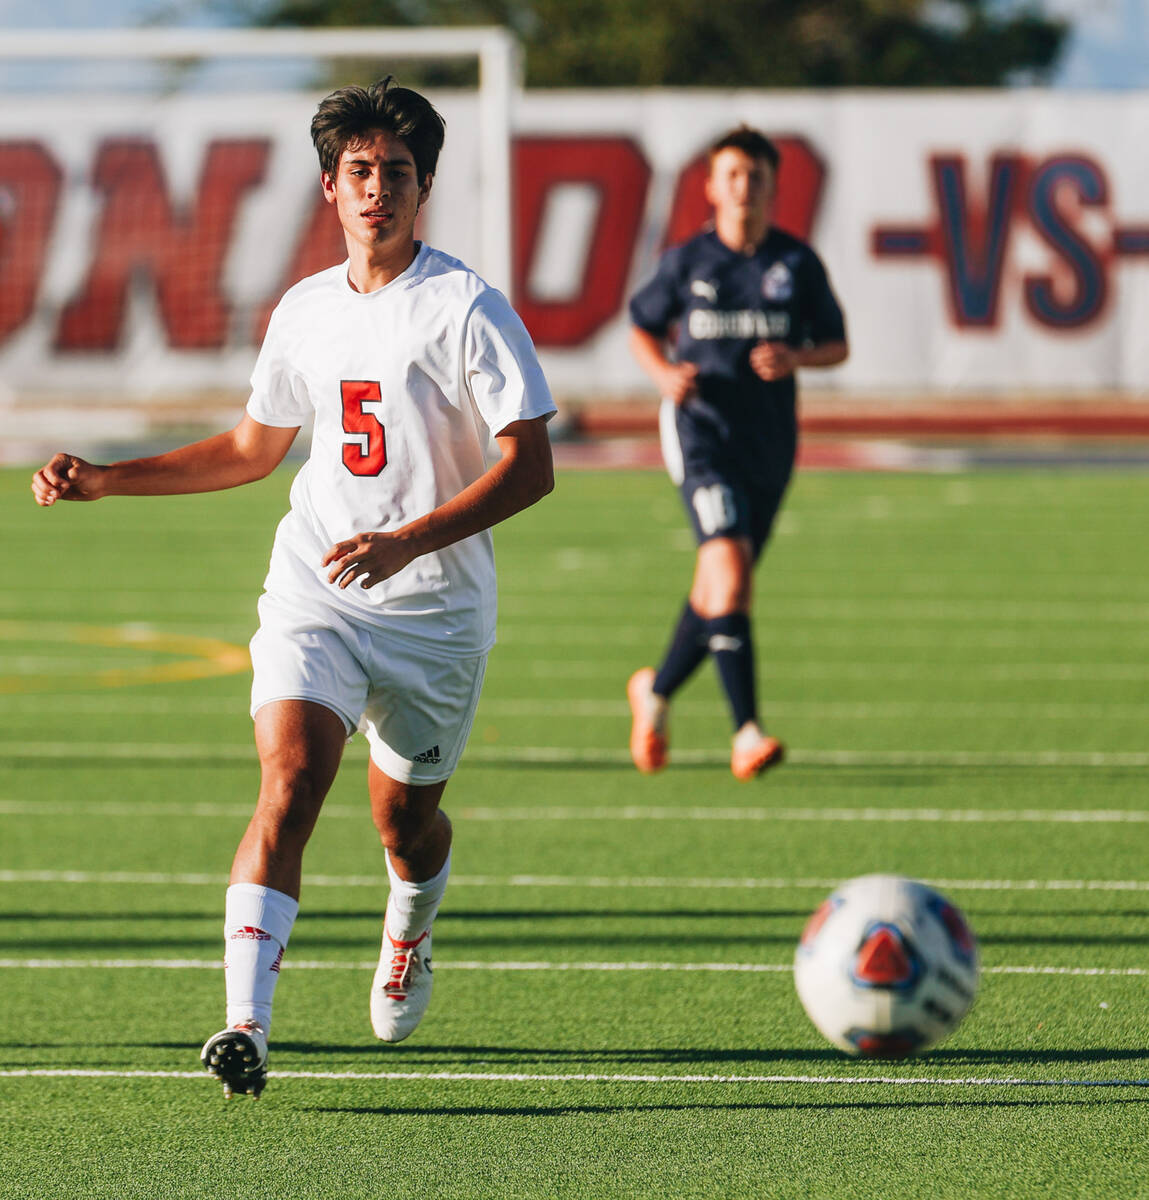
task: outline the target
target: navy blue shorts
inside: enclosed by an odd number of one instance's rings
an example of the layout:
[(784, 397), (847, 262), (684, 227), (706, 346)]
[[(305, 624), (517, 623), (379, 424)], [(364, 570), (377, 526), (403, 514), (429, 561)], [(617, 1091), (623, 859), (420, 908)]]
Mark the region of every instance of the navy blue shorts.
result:
[(709, 438), (696, 436), (691, 422), (673, 402), (664, 400), (660, 412), (660, 434), (663, 457), (672, 481), (678, 486), (698, 544), (717, 538), (744, 538), (751, 543), (754, 561), (758, 558), (768, 539), (789, 482), (792, 457), (765, 474), (747, 468), (735, 453), (716, 445)]

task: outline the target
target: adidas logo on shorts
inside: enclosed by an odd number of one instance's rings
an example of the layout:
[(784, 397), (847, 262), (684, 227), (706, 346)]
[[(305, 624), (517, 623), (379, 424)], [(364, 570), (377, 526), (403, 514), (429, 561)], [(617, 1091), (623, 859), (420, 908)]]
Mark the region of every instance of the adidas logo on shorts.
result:
[(439, 746), (435, 745), (428, 750), (414, 756), (412, 761), (416, 763), (427, 764), (440, 764), (441, 758)]

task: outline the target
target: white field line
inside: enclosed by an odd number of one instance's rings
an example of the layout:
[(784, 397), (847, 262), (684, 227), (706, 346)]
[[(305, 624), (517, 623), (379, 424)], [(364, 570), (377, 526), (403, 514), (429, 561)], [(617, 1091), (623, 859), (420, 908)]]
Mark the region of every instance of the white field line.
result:
[[(78, 665), (75, 647), (69, 646), (57, 656), (23, 654), (19, 656), (0, 656), (0, 676), (40, 676), (61, 673), (74, 674)], [(126, 649), (123, 653), (98, 656), (84, 654), (82, 670), (93, 675), (97, 673), (130, 668), (141, 664), (141, 656)], [(146, 661), (149, 665), (166, 659), (159, 656), (150, 656)]]
[[(834, 720), (899, 720), (915, 718), (963, 719), (1000, 719), (1017, 717), (1068, 720), (1095, 718), (1124, 718), (1145, 720), (1145, 704), (1113, 702), (1071, 703), (1044, 703), (1033, 701), (999, 702), (961, 702), (937, 700), (858, 702), (780, 701), (768, 700), (763, 703), (769, 716)], [(550, 716), (584, 718), (630, 718), (630, 708), (626, 700), (483, 700), (479, 712), (485, 716), (502, 717)], [(713, 701), (675, 701), (675, 716), (712, 716), (716, 710)]]
[[(961, 751), (898, 750), (876, 751), (791, 749), (787, 753), (787, 762), (796, 765), (858, 767), (1052, 767), (1121, 768), (1149, 766), (1149, 751), (1071, 751), (1049, 750), (1017, 751)], [(254, 762), (254, 747), (246, 743), (99, 742), (95, 743), (0, 742), (0, 759), (59, 761), (80, 758), (135, 762), (198, 759), (209, 761)], [(500, 748), (481, 746), (467, 749), (464, 761), (514, 765), (631, 765), (627, 749), (597, 749), (551, 746), (511, 746)], [(675, 762), (693, 765), (727, 765), (729, 755), (726, 751), (678, 749), (674, 753)]]
[[(893, 600), (857, 597), (835, 600), (810, 596), (801, 598), (771, 597), (770, 606), (771, 621), (788, 625), (870, 623), (885, 626), (891, 623), (903, 628), (919, 624), (943, 624), (948, 630), (956, 625), (999, 626), (1018, 623), (1028, 626), (1042, 624), (1083, 626), (1128, 625), (1143, 627), (1149, 620), (1149, 604), (1143, 602), (1051, 600), (963, 600), (958, 602), (931, 600)], [(577, 617), (569, 624), (535, 620), (524, 614), (508, 621), (501, 635), (505, 640), (544, 643), (580, 641), (599, 645), (604, 637), (612, 641), (647, 640), (651, 633), (648, 625), (612, 623), (604, 628), (576, 620), (581, 614), (569, 613), (561, 615)]]
[[(1014, 625), (1040, 633), (1042, 626), (1068, 625), (1080, 630), (1094, 630), (1100, 625), (1115, 626), (1132, 625), (1135, 636), (1149, 620), (1149, 603), (1099, 600), (1033, 600), (891, 601), (871, 596), (837, 601), (810, 596), (774, 596), (770, 599), (771, 621), (799, 631), (810, 625), (820, 633), (841, 625), (875, 625), (883, 641), (923, 625), (972, 626), (961, 636), (978, 638), (981, 630), (1007, 629)], [(624, 644), (649, 641), (650, 625), (588, 620), (588, 607), (580, 600), (561, 605), (564, 595), (531, 596), (528, 606), (515, 599), (501, 598), (500, 642), (530, 644), (579, 643), (600, 646), (604, 643)], [(26, 643), (33, 638), (45, 647), (61, 647), (77, 641), (72, 611), (66, 614), (49, 614), (37, 620), (0, 620), (0, 642)], [(167, 618), (217, 632), (224, 623), (203, 619), (203, 610), (181, 613), (168, 609)], [(111, 596), (102, 596), (102, 606), (131, 611), (139, 606)], [(155, 624), (133, 620), (107, 626), (146, 631), (158, 630)], [(599, 595), (602, 611), (618, 616), (612, 595)], [(245, 642), (254, 626), (229, 625)], [(552, 619), (533, 619), (540, 605), (545, 605)], [(151, 593), (137, 598), (145, 605), (156, 605)], [(0, 613), (15, 606), (0, 601)], [(196, 593), (200, 603), (206, 593)]]
[[(1149, 810), (936, 809), (811, 807), (695, 807), (622, 805), (598, 807), (540, 806), (522, 808), (480, 807), (451, 808), (452, 815), (462, 820), (479, 823), (538, 822), (596, 822), (811, 823), (1045, 824), (1096, 825), (1149, 823)], [(183, 805), (126, 801), (107, 803), (47, 800), (0, 800), (0, 816), (46, 816), (75, 815), (107, 817), (196, 818), (249, 818), (253, 804), (194, 803)], [(332, 804), (322, 810), (326, 819), (368, 821), (367, 807)]]
[[(834, 878), (722, 878), (567, 876), (522, 874), (506, 876), (452, 875), (450, 883), (453, 889), (547, 888), (613, 890), (763, 890), (774, 891), (795, 890), (830, 891), (842, 881)], [(142, 885), (226, 887), (226, 874), (153, 872), (40, 870), (4, 870), (0, 870), (0, 884)], [(1149, 880), (1036, 879), (926, 879), (922, 881), (943, 891), (1108, 893), (1149, 892)], [(356, 876), (305, 875), (304, 884), (309, 887), (385, 889), (386, 881), (382, 872), (378, 875)]]
[[(1128, 649), (1143, 649), (1149, 640), (1142, 618), (1128, 631), (1111, 625), (1088, 625), (1084, 616), (1079, 623), (1063, 629), (1041, 625), (986, 627), (978, 624), (962, 632), (961, 645), (968, 655), (975, 650), (983, 660), (999, 650), (1041, 652), (1053, 639), (1061, 653), (1110, 651), (1116, 639)], [(889, 626), (887, 617), (854, 618), (829, 627), (822, 623), (807, 629), (797, 616), (787, 621), (786, 651), (853, 652), (873, 650), (940, 652), (939, 633), (929, 626)], [(27, 636), (18, 652), (0, 653), (0, 675), (25, 676), (64, 673), (73, 678), (78, 673), (91, 673), (146, 661), (165, 661), (165, 651), (131, 647), (76, 650), (76, 642), (45, 627), (43, 634)], [(592, 648), (608, 646), (628, 653), (651, 644), (649, 627), (604, 625), (600, 622), (579, 625), (524, 628), (519, 621), (506, 622), (499, 642), (512, 654), (520, 655), (530, 648), (562, 644)], [(775, 676), (785, 674), (785, 660), (763, 630), (760, 641)], [(55, 645), (43, 644), (61, 635), (64, 639)], [(236, 671), (242, 673), (242, 659), (235, 660)]]
[[(1149, 601), (1142, 598), (1079, 597), (1027, 598), (980, 596), (897, 598), (860, 594), (830, 598), (823, 592), (772, 592), (769, 601), (770, 615), (790, 626), (886, 623), (892, 618), (902, 627), (924, 624), (987, 626), (1050, 624), (1075, 626), (1122, 625), (1143, 626), (1149, 619)], [(649, 636), (649, 625), (619, 620), (619, 598), (628, 598), (631, 606), (622, 615), (634, 617), (634, 593), (598, 585), (589, 599), (571, 592), (568, 580), (558, 580), (555, 585), (523, 593), (501, 592), (499, 608), (506, 625), (503, 636), (550, 642), (557, 635), (593, 636), (587, 614), (597, 609), (616, 618), (596, 631), (595, 642), (612, 633), (624, 639)], [(102, 610), (162, 610), (164, 621), (108, 618), (108, 627), (144, 632), (166, 632), (173, 620), (216, 630), (225, 625), (250, 638), (255, 626), (245, 621), (205, 617), (205, 596), (251, 596), (246, 590), (214, 587), (183, 598), (184, 611), (166, 589), (99, 593)], [(45, 610), (34, 619), (0, 619), (0, 642), (22, 642), (33, 636), (56, 645), (75, 639), (77, 607), (68, 597), (56, 598), (56, 613)], [(0, 614), (24, 611), (26, 599), (15, 593), (0, 596)], [(595, 565), (586, 557), (570, 570), (582, 573), (593, 565), (616, 575), (618, 566), (606, 555)], [(1112, 585), (1127, 596), (1134, 587), (1117, 578)], [(539, 607), (545, 607), (549, 618), (540, 620)]]
[[(774, 661), (773, 652), (783, 649), (857, 650), (881, 647), (891, 650), (940, 650), (939, 630), (928, 626), (890, 627), (877, 617), (857, 618), (830, 626), (819, 624), (806, 627), (800, 617), (784, 618), (772, 610), (772, 619), (785, 625), (785, 642), (774, 643), (774, 629), (760, 628), (758, 644), (767, 649), (768, 661)], [(1087, 650), (1107, 651), (1118, 639), (1123, 647), (1142, 650), (1149, 641), (1149, 632), (1141, 624), (1119, 631), (1111, 625), (1087, 626), (1084, 616), (1080, 623), (1062, 628), (1040, 625), (973, 626), (962, 630), (961, 645), (964, 650), (1040, 650), (1055, 642), (1059, 653)], [(123, 653), (106, 654), (100, 659), (88, 648), (78, 654), (73, 641), (48, 642), (60, 636), (49, 627), (25, 637), (20, 651), (0, 655), (0, 672), (7, 674), (32, 674), (63, 669), (68, 673), (94, 670), (97, 664), (112, 666), (128, 660)], [(577, 626), (546, 627), (548, 636), (537, 630), (518, 634), (519, 622), (514, 618), (504, 622), (500, 643), (521, 650), (531, 646), (549, 646), (559, 642), (590, 647), (612, 646), (627, 650), (650, 644), (650, 628), (610, 626), (608, 614), (600, 621)], [(199, 626), (207, 633), (221, 634), (219, 626), (203, 621)], [(245, 643), (250, 635), (248, 631), (233, 635), (234, 642)]]
[[(817, 1075), (769, 1075), (651, 1074), (584, 1072), (557, 1073), (450, 1071), (382, 1071), (378, 1072), (270, 1070), (268, 1077), (277, 1080), (394, 1082), (577, 1083), (674, 1086), (757, 1085), (862, 1086), (1028, 1088), (1095, 1087), (1149, 1087), (1149, 1079), (1060, 1079), (1008, 1077), (941, 1077), (898, 1075), (821, 1076)], [(198, 1080), (215, 1084), (215, 1080), (203, 1071), (122, 1070), (77, 1068), (12, 1068), (0, 1070), (0, 1078), (137, 1079)]]
[[(1070, 662), (980, 663), (969, 661), (968, 655), (963, 659), (916, 658), (912, 663), (891, 663), (885, 657), (868, 661), (834, 659), (830, 661), (770, 659), (769, 675), (772, 680), (887, 681), (920, 681), (941, 678), (954, 681), (1025, 682), (1120, 682), (1149, 680), (1149, 663), (1136, 661), (1123, 663)], [(522, 674), (551, 681), (565, 679), (610, 679), (617, 685), (620, 677), (618, 663), (610, 660), (549, 660), (532, 655), (515, 667)]]
[[(767, 701), (768, 716), (827, 720), (984, 719), (998, 720), (1021, 717), (1054, 720), (1115, 719), (1144, 720), (1145, 704), (1099, 701), (1082, 703), (1025, 701), (973, 702), (922, 699), (910, 701), (862, 701), (840, 702), (800, 701)], [(132, 715), (168, 714), (211, 716), (233, 722), (245, 717), (241, 706), (222, 703), (220, 699), (127, 696), (107, 694), (69, 697), (65, 705), (70, 713)], [(498, 718), (542, 716), (579, 718), (628, 719), (631, 712), (625, 699), (549, 700), (526, 699), (482, 700), (479, 711), (482, 716)], [(37, 706), (58, 712), (62, 702), (59, 694), (43, 695), (29, 694), (0, 695), (0, 709), (24, 710)], [(684, 700), (675, 703), (675, 715), (690, 717), (713, 716), (715, 702)]]
[[(786, 648), (852, 651), (856, 654), (880, 647), (891, 651), (919, 649), (936, 654), (945, 652), (947, 638), (956, 636), (948, 624), (942, 628), (926, 624), (890, 625), (891, 617), (883, 618), (875, 614), (817, 623), (796, 612), (788, 617), (771, 608), (771, 627), (759, 626), (756, 644), (780, 653)], [(989, 622), (965, 625), (960, 630), (960, 646), (967, 651), (1011, 649), (1070, 654), (1082, 649), (1111, 650), (1115, 642), (1143, 648), (1146, 638), (1144, 623), (1149, 617), (1149, 608), (1146, 617), (1129, 620), (1129, 627), (1110, 623), (1090, 626), (1088, 615), (1066, 624)], [(608, 647), (624, 653), (652, 645), (651, 627), (613, 625), (608, 616), (598, 620), (585, 620), (583, 624), (528, 626), (515, 617), (502, 623), (498, 643), (518, 655), (534, 646), (547, 650), (556, 645), (579, 646), (591, 651)], [(786, 638), (773, 641), (783, 627)]]
[[(1098, 597), (1095, 601), (1080, 599), (1037, 601), (972, 598), (955, 602), (907, 601), (889, 606), (899, 622), (898, 628), (937, 634), (939, 624), (945, 633), (957, 626), (976, 635), (982, 628), (1041, 630), (1068, 626), (1070, 636), (1096, 628), (1089, 618), (1094, 609), (1104, 610), (1100, 633), (1112, 632), (1111, 626), (1143, 627), (1149, 608), (1145, 601), (1121, 602)], [(500, 635), (522, 630), (530, 640), (546, 629), (585, 631), (596, 618), (608, 629), (620, 629), (625, 637), (652, 631), (633, 619), (639, 610), (652, 604), (651, 598), (628, 596), (620, 612), (619, 597), (613, 594), (584, 595), (578, 590), (566, 593), (550, 593), (521, 600), (499, 596)], [(835, 604), (817, 596), (773, 593), (764, 602), (763, 632), (770, 633), (783, 625), (789, 630), (871, 627), (881, 630), (886, 604), (880, 596), (854, 596)], [(671, 620), (670, 608), (663, 609), (660, 598), (655, 616)], [(540, 620), (540, 610), (544, 607), (552, 623)]]
[[(787, 762), (794, 765), (856, 767), (935, 767), (952, 768), (975, 767), (1149, 767), (1149, 751), (1070, 751), (1048, 750), (1022, 751), (876, 751), (787, 749)], [(472, 762), (565, 765), (630, 765), (629, 752), (624, 749), (590, 749), (559, 747), (520, 746), (503, 748), (477, 747), (468, 750), (465, 757)], [(675, 749), (673, 753), (674, 762), (686, 765), (728, 765), (728, 751)]]
[[(884, 659), (920, 654), (945, 661), (957, 671), (989, 667), (1001, 651), (1055, 654), (1085, 660), (1073, 666), (1095, 665), (1088, 661), (1100, 657), (1102, 669), (1120, 664), (1113, 661), (1115, 649), (1143, 650), (1149, 639), (1149, 634), (1141, 625), (1127, 631), (1105, 626), (1088, 628), (1031, 626), (1001, 629), (976, 627), (961, 631), (960, 642), (954, 643), (965, 655), (945, 660), (947, 645), (939, 632), (925, 627), (893, 628), (883, 625), (795, 628), (778, 617), (775, 629), (786, 628), (785, 639), (763, 628), (755, 640), (772, 677), (787, 674), (786, 667), (809, 655), (817, 660), (854, 661), (868, 654), (879, 654)], [(584, 648), (589, 654), (609, 648), (615, 672), (619, 654), (649, 653), (653, 648), (650, 628), (620, 629), (593, 623), (582, 627), (556, 627), (534, 636), (519, 632), (500, 633), (500, 655), (519, 658), (536, 648), (545, 655), (555, 644)], [(918, 667), (919, 677), (931, 678), (926, 669)], [(506, 629), (517, 631), (517, 625), (509, 622)]]
[[(1007, 663), (970, 661), (969, 654), (960, 659), (923, 659), (916, 655), (913, 663), (890, 663), (885, 655), (870, 661), (851, 659), (816, 660), (806, 656), (794, 661), (770, 655), (769, 674), (771, 680), (923, 681), (944, 677), (951, 680), (1001, 683), (1020, 682), (1143, 682), (1149, 679), (1149, 663), (1142, 661), (1097, 663), (1090, 654), (1088, 662), (1047, 661)], [(516, 670), (525, 676), (550, 680), (579, 679), (609, 680), (617, 686), (621, 680), (618, 661), (606, 659), (580, 660), (576, 659), (548, 660), (533, 654), (516, 663)], [(4, 704), (15, 707), (48, 701), (33, 694), (2, 698)], [(74, 696), (82, 702), (90, 700), (83, 692), (52, 690), (57, 706)], [(857, 638), (851, 638), (845, 644), (857, 649)]]
[(901, 808), (781, 807), (777, 808), (737, 807), (671, 807), (623, 805), (592, 808), (553, 806), (541, 806), (534, 808), (462, 808), (458, 810), (460, 819), (476, 821), (619, 821), (758, 822), (869, 823), (1002, 824), (1140, 824), (1149, 822), (1149, 810), (1014, 810)]
[[(1149, 810), (984, 809), (796, 807), (618, 806), (584, 807), (542, 805), (522, 808), (464, 807), (450, 810), (456, 818), (477, 823), (647, 821), (651, 822), (808, 823), (1048, 824), (1095, 825), (1149, 823)], [(89, 803), (85, 801), (29, 800), (0, 800), (0, 816), (49, 816), (68, 815), (170, 818), (249, 818), (253, 804), (225, 804), (195, 803), (182, 805), (135, 802)], [(322, 814), (329, 819), (368, 820), (366, 806), (326, 805)]]
[[(932, 767), (955, 768), (978, 767), (1149, 767), (1149, 752), (1140, 750), (1126, 751), (1071, 751), (1049, 750), (1019, 751), (967, 751), (891, 750), (876, 751), (787, 749), (787, 762), (794, 765), (856, 767)], [(465, 761), (492, 763), (566, 765), (631, 765), (629, 753), (626, 749), (591, 749), (544, 746), (509, 746), (504, 748), (474, 747), (466, 752)], [(728, 765), (729, 752), (720, 750), (674, 749), (673, 761), (686, 765)]]
[[(636, 961), (606, 962), (437, 960), (435, 970), (497, 972), (611, 973), (650, 973), (791, 974), (794, 967), (788, 963), (678, 962)], [(111, 959), (29, 958), (0, 958), (0, 970), (223, 970), (223, 959), (201, 959), (119, 958)], [(983, 966), (982, 974), (1042, 977), (1141, 978), (1149, 976), (1149, 968), (1121, 968), (1025, 965)], [(305, 971), (375, 971), (378, 961), (295, 960), (284, 958), (283, 968)]]

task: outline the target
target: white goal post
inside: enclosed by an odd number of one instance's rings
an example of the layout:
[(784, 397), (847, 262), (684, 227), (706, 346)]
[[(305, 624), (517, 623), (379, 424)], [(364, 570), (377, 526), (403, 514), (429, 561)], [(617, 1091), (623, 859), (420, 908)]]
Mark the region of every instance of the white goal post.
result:
[(0, 42), (0, 63), (18, 61), (134, 60), (173, 61), (236, 59), (260, 60), (319, 59), (414, 59), (473, 60), (478, 62), (480, 260), (473, 264), (492, 284), (509, 293), (512, 276), (511, 214), (512, 210), (511, 145), (515, 100), (521, 90), (521, 56), (518, 41), (508, 30), (497, 27), (375, 28), (305, 29), (175, 29), (6, 31)]

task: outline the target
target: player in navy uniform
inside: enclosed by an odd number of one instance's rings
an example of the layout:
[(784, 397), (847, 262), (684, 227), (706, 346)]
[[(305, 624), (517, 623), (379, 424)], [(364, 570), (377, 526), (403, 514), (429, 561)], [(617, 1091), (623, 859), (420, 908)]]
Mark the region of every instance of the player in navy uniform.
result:
[(733, 716), (732, 773), (748, 780), (783, 758), (783, 744), (765, 733), (758, 720), (750, 613), (752, 570), (765, 544), (791, 476), (797, 440), (795, 371), (800, 367), (828, 367), (846, 360), (848, 349), (843, 316), (820, 260), (807, 244), (771, 226), (779, 152), (760, 132), (741, 125), (712, 144), (706, 191), (715, 213), (714, 226), (662, 255), (655, 277), (635, 294), (630, 303), (632, 352), (663, 395), (660, 422), (664, 457), (672, 478), (679, 487), (699, 545), (690, 594), (660, 668), (639, 669), (627, 684), (632, 716), (631, 753), (637, 767), (646, 773), (661, 770), (668, 758), (667, 716), (669, 699), (710, 653), (714, 658)]

